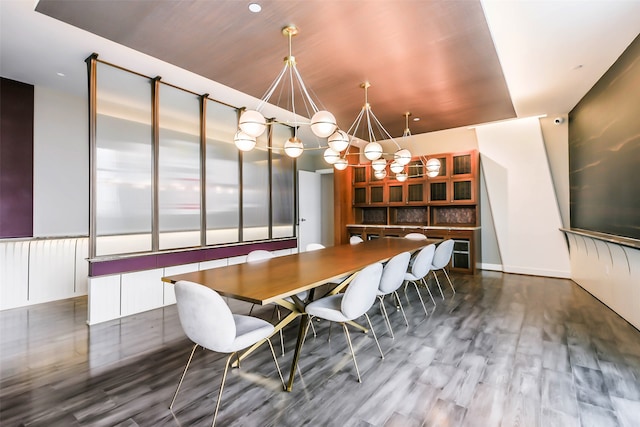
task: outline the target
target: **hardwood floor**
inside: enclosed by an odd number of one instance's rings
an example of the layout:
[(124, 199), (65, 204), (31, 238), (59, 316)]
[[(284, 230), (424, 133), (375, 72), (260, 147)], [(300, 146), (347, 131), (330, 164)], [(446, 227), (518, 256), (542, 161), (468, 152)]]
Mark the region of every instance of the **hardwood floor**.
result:
[[(381, 359), (371, 336), (355, 332), (351, 333), (363, 382), (359, 384), (341, 327), (334, 325), (330, 342), (327, 322), (315, 322), (318, 337), (309, 336), (302, 351), (300, 370), (291, 393), (283, 392), (267, 347), (261, 348), (228, 375), (218, 421), (219, 426), (534, 426), (631, 427), (640, 425), (640, 332), (569, 280), (480, 272), (475, 276), (454, 275), (457, 294), (445, 293), (446, 301), (437, 298), (438, 307), (426, 317), (412, 287), (408, 292), (409, 304), (404, 304), (410, 326), (406, 327), (400, 313), (394, 311), (391, 299), (387, 304), (396, 339), (391, 339), (377, 305), (369, 312), (386, 358)], [(11, 426), (210, 426), (225, 356), (198, 349), (172, 413), (167, 409), (192, 345), (183, 333), (173, 306), (90, 327), (86, 326), (86, 298), (79, 298), (0, 312), (1, 336), (0, 425)], [(278, 357), (286, 380), (296, 338), (297, 324), (285, 330), (286, 355)], [(233, 310), (246, 313), (250, 305), (230, 300)], [(269, 319), (270, 306), (253, 312)], [(272, 339), (278, 353), (279, 339)]]

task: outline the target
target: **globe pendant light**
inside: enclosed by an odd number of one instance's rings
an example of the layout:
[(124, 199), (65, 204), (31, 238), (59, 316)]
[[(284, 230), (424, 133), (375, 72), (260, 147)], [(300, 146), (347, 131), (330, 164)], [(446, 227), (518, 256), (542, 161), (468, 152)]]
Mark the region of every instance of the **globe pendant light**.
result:
[(383, 179), (386, 177), (387, 173), (385, 169), (382, 170), (373, 172), (375, 173), (374, 174), (375, 178), (379, 179)]
[(395, 177), (397, 181), (402, 182), (406, 181), (408, 177), (407, 173), (403, 172), (395, 174)]
[(328, 144), (331, 149), (339, 153), (343, 151), (348, 147), (349, 143), (349, 137), (347, 133), (341, 130), (338, 130), (328, 137)]
[(404, 165), (402, 165), (395, 160), (390, 164), (390, 171), (396, 174), (401, 173), (404, 169)]
[(266, 128), (266, 120), (264, 116), (259, 112), (254, 110), (245, 110), (241, 115), (239, 121), (239, 127), (242, 132), (249, 136), (256, 138), (262, 135)]
[(348, 161), (344, 158), (339, 158), (339, 159), (335, 161), (334, 166), (335, 169), (340, 170), (344, 170), (346, 169), (348, 165)]
[(327, 163), (332, 165), (336, 163), (336, 162), (340, 157), (340, 153), (329, 147), (324, 152), (324, 156), (323, 154), (324, 159)]
[(371, 165), (374, 171), (381, 171), (385, 169), (386, 167), (386, 160), (382, 159), (377, 159), (372, 161)]
[(294, 136), (288, 139), (288, 140), (284, 145), (284, 150), (287, 155), (292, 158), (296, 158), (300, 156), (304, 151), (304, 147), (302, 143), (298, 138)]
[(334, 133), (337, 129), (336, 120), (332, 113), (328, 111), (323, 110), (317, 112), (312, 116), (311, 121), (311, 129), (314, 134), (319, 137), (324, 138), (328, 137)]
[(434, 177), (439, 175), (440, 165), (441, 167), (440, 162), (437, 158), (432, 158), (427, 161), (425, 166), (427, 171), (427, 175), (430, 177)]
[(238, 130), (234, 136), (234, 142), (237, 148), (242, 151), (250, 151), (255, 147), (256, 143), (256, 138), (251, 136), (250, 136), (241, 130)]
[(364, 154), (366, 158), (373, 161), (374, 160), (378, 159), (382, 156), (383, 152), (382, 146), (379, 143), (375, 142), (370, 142), (365, 146), (364, 150)]

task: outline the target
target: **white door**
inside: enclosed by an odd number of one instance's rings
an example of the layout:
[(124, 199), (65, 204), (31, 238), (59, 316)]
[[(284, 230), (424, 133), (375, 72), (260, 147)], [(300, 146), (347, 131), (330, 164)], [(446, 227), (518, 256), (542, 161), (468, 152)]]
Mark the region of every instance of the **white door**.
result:
[(322, 234), (321, 233), (321, 175), (317, 173), (305, 171), (299, 171), (298, 176), (298, 181), (299, 195), (298, 199), (299, 209), (299, 244), (300, 252), (304, 251), (308, 243), (321, 243)]

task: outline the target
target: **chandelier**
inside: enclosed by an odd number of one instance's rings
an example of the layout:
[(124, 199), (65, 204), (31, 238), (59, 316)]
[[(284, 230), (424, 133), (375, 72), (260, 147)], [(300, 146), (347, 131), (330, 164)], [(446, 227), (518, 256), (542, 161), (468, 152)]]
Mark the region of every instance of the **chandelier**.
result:
[[(401, 171), (411, 160), (412, 156), (410, 151), (401, 147), (382, 125), (373, 112), (368, 101), (368, 88), (372, 85), (368, 82), (364, 82), (359, 86), (364, 89), (365, 103), (347, 132), (339, 130), (328, 138), (329, 148), (324, 151), (324, 159), (338, 170), (344, 170), (349, 164), (346, 157), (355, 138), (348, 135), (363, 135), (367, 142), (363, 150), (364, 156), (370, 161), (376, 177), (382, 180), (386, 175), (387, 160), (383, 157), (384, 153), (381, 145), (377, 140), (391, 140), (398, 150), (393, 153), (392, 170), (397, 174), (396, 170)], [(344, 155), (340, 154), (344, 150)]]
[[(293, 158), (299, 157), (305, 149), (297, 134), (299, 125), (309, 125), (313, 134), (321, 138), (338, 139), (343, 138), (344, 132), (338, 130), (335, 117), (328, 111), (319, 109), (311, 97), (297, 68), (295, 58), (292, 54), (292, 37), (298, 34), (298, 29), (293, 25), (282, 28), (282, 34), (288, 37), (289, 53), (284, 59), (284, 66), (262, 98), (255, 110), (244, 110), (239, 119), (239, 128), (234, 137), (234, 142), (237, 148), (243, 151), (250, 151), (255, 147), (257, 137), (263, 134), (269, 124), (274, 122), (268, 123), (261, 111), (283, 81), (290, 93), (290, 107), (293, 119), (284, 123), (293, 127), (295, 134), (284, 143), (284, 150), (287, 155)], [(300, 119), (296, 113), (295, 94), (295, 87), (299, 90), (309, 113), (314, 112), (309, 122)]]
[[(426, 171), (426, 175), (431, 178), (439, 175), (440, 167), (440, 161), (436, 158), (427, 159), (425, 156), (420, 156), (420, 160)], [(395, 176), (396, 180), (403, 182), (409, 177), (414, 178), (422, 176), (422, 174), (418, 174), (409, 176), (403, 166), (396, 164), (395, 166), (393, 161), (390, 166), (390, 170), (396, 174)], [(405, 122), (405, 127), (402, 138), (406, 140), (411, 137), (411, 132), (409, 126), (409, 120), (410, 112), (404, 112)]]

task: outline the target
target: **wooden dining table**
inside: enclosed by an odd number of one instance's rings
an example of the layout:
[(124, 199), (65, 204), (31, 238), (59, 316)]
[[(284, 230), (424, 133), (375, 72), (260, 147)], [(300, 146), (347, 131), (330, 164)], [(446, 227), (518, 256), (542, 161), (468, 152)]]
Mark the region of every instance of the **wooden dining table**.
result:
[[(238, 264), (163, 277), (163, 282), (174, 283), (181, 281), (191, 281), (213, 289), (221, 295), (255, 304), (263, 305), (274, 303), (291, 311), (275, 325), (274, 335), (298, 317), (301, 317), (296, 345), (286, 389), (291, 392), (297, 365), (309, 319), (304, 309), (306, 301), (300, 300), (296, 295), (304, 291), (309, 291), (309, 297), (313, 299), (314, 289), (333, 281), (341, 281), (331, 286), (330, 293), (336, 293), (342, 290), (360, 269), (377, 262), (383, 262), (402, 252), (414, 252), (429, 244), (439, 242), (439, 240), (425, 240), (419, 241), (401, 238), (388, 237), (363, 242), (358, 244), (333, 246), (318, 250), (277, 257), (262, 261)], [(240, 356), (236, 364), (262, 344), (258, 343), (244, 351)]]

